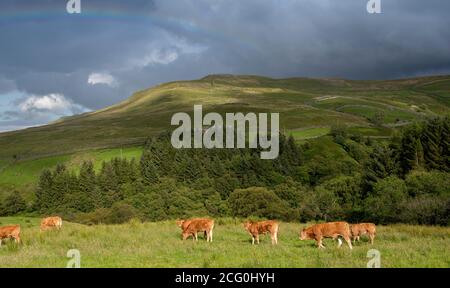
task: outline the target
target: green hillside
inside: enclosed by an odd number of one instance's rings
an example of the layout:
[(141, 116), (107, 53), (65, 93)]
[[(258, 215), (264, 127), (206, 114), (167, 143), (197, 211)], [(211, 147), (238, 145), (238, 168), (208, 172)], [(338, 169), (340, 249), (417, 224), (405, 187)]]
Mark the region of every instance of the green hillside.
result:
[(0, 167), (14, 159), (26, 159), (65, 154), (88, 150), (142, 144), (147, 137), (170, 128), (170, 119), (173, 114), (180, 111), (191, 112), (194, 104), (203, 104), (206, 111), (226, 112), (267, 111), (281, 113), (281, 128), (285, 130), (301, 130), (313, 128), (326, 128), (335, 123), (351, 126), (369, 128), (374, 125), (368, 120), (378, 112), (385, 114), (382, 122), (387, 127), (400, 126), (417, 119), (438, 114), (447, 114), (450, 110), (449, 97), (450, 76), (441, 76), (391, 81), (355, 81), (339, 79), (311, 79), (305, 78), (275, 79), (253, 76), (212, 75), (199, 80), (174, 82), (160, 85), (150, 89), (138, 92), (126, 101), (99, 111), (67, 118), (45, 126), (0, 134)]
[(117, 148), (94, 150), (58, 156), (52, 156), (43, 158), (26, 160), (8, 163), (4, 165), (0, 172), (0, 200), (12, 190), (19, 190), (27, 198), (31, 197), (30, 193), (35, 186), (43, 169), (53, 169), (59, 164), (65, 164), (68, 169), (72, 171), (78, 172), (79, 168), (84, 161), (93, 161), (96, 171), (100, 171), (103, 161), (108, 161), (116, 157), (122, 157), (128, 159), (134, 158), (138, 161), (142, 153), (142, 148), (138, 147), (128, 147), (126, 148)]
[[(441, 76), (391, 81), (355, 81), (339, 79), (311, 79), (305, 78), (275, 79), (253, 76), (212, 75), (199, 80), (167, 83), (137, 93), (122, 103), (94, 112), (62, 119), (47, 126), (0, 134), (0, 200), (14, 190), (19, 190), (27, 199), (33, 190), (43, 168), (53, 169), (58, 163), (64, 163), (69, 169), (77, 170), (83, 161), (91, 159), (98, 170), (103, 161), (116, 157), (139, 158), (142, 151), (142, 144), (148, 137), (170, 129), (170, 120), (173, 114), (181, 111), (191, 113), (195, 104), (203, 104), (205, 112), (212, 111), (221, 113), (232, 112), (280, 112), (281, 130), (286, 134), (292, 134), (299, 142), (312, 141), (317, 148), (310, 153), (322, 154), (329, 159), (341, 159), (344, 163), (355, 161), (338, 145), (323, 136), (329, 134), (331, 126), (336, 124), (348, 126), (348, 133), (382, 138), (391, 136), (394, 130), (413, 121), (436, 115), (442, 115), (450, 112), (449, 98), (450, 76)], [(372, 118), (381, 113), (381, 123), (374, 125)], [(318, 142), (313, 140), (321, 137)], [(315, 155), (309, 155), (312, 160)]]

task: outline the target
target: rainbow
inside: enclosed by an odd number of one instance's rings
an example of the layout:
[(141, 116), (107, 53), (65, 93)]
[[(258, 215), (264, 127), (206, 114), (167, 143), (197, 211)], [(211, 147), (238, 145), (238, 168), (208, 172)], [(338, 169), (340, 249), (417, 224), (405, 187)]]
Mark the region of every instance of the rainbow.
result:
[(126, 21), (161, 21), (162, 19), (152, 16), (150, 12), (143, 9), (124, 9), (124, 5), (117, 5), (117, 3), (105, 1), (103, 5), (93, 5), (87, 1), (85, 6), (82, 0), (82, 14), (72, 14), (67, 13), (66, 8), (67, 1), (61, 0), (56, 3), (51, 1), (41, 1), (33, 0), (26, 3), (11, 5), (0, 4), (0, 21), (5, 22), (45, 21), (61, 20), (66, 19), (90, 19)]
[(67, 0), (49, 1), (31, 0), (19, 4), (9, 5), (4, 3), (0, 4), (0, 25), (4, 24), (27, 23), (54, 22), (68, 21), (75, 24), (79, 23), (112, 22), (130, 23), (134, 25), (151, 26), (159, 27), (165, 29), (183, 30), (189, 33), (196, 33), (205, 37), (212, 38), (219, 38), (238, 43), (244, 47), (251, 47), (256, 50), (257, 46), (248, 39), (239, 39), (232, 35), (227, 35), (220, 31), (214, 30), (214, 31), (207, 27), (201, 27), (193, 23), (173, 18), (162, 18), (158, 16), (149, 9), (143, 7), (140, 10), (136, 2), (131, 7), (127, 7), (128, 3), (133, 3), (131, 1), (127, 3), (115, 1), (104, 1), (101, 5), (97, 2), (93, 3), (88, 0), (82, 0), (82, 14), (68, 14), (66, 8)]

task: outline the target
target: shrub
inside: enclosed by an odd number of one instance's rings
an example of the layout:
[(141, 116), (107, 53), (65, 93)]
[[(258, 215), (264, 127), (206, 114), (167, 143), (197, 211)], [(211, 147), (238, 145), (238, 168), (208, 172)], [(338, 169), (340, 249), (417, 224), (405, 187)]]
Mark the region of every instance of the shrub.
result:
[(27, 206), (24, 200), (19, 192), (15, 191), (8, 196), (0, 207), (0, 215), (6, 215), (4, 216), (14, 215), (21, 212), (25, 211), (27, 208)]
[(401, 212), (399, 218), (400, 221), (405, 223), (425, 225), (441, 225), (445, 226), (450, 224), (450, 200), (447, 196), (446, 198), (429, 195), (424, 195), (414, 198), (410, 198), (404, 201), (401, 205)]
[(233, 192), (228, 200), (231, 211), (235, 217), (247, 217), (252, 216), (269, 218), (270, 219), (289, 220), (293, 220), (294, 216), (288, 204), (280, 199), (273, 191), (270, 191), (265, 188), (257, 187), (252, 187), (245, 189), (238, 189)]
[(111, 207), (109, 215), (109, 223), (114, 224), (118, 224), (125, 223), (136, 217), (137, 213), (134, 207), (128, 204), (122, 203), (116, 203)]
[(415, 171), (408, 175), (405, 180), (408, 190), (409, 195), (416, 196), (425, 194), (442, 195), (450, 195), (450, 187), (449, 174), (447, 173), (436, 171), (429, 172), (421, 171)]
[(129, 204), (121, 203), (116, 203), (110, 208), (99, 208), (92, 212), (86, 213), (80, 213), (76, 215), (74, 219), (76, 222), (88, 225), (105, 224), (120, 224), (128, 222), (132, 219), (137, 218), (137, 214), (135, 208)]
[(408, 197), (406, 185), (404, 181), (394, 176), (392, 176), (377, 182), (374, 186), (374, 190), (370, 196), (365, 200), (365, 208), (367, 219), (376, 222), (384, 224), (388, 223), (397, 222), (399, 221), (399, 215), (401, 211), (400, 205)]
[(310, 190), (306, 193), (305, 193), (300, 205), (299, 210), (299, 217), (302, 222), (315, 221), (330, 221), (341, 218), (342, 214), (342, 211), (339, 204), (338, 199), (332, 191), (328, 190), (323, 187), (318, 187), (314, 190)]

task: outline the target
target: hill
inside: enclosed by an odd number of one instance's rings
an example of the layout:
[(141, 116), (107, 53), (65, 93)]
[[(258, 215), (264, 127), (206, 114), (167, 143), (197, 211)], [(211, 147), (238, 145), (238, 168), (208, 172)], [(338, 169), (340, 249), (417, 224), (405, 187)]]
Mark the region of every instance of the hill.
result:
[[(301, 78), (277, 79), (255, 76), (211, 75), (199, 80), (171, 82), (138, 92), (122, 103), (94, 112), (62, 119), (54, 123), (44, 126), (0, 134), (0, 168), (14, 160), (32, 159), (96, 149), (142, 144), (147, 137), (169, 129), (171, 116), (177, 112), (192, 112), (193, 104), (203, 104), (205, 112), (212, 111), (221, 113), (230, 112), (280, 112), (281, 130), (292, 130), (300, 134), (305, 133), (311, 137), (323, 135), (331, 124), (335, 123), (355, 127), (356, 131), (360, 129), (369, 135), (389, 135), (391, 129), (428, 116), (447, 114), (450, 110), (450, 76), (440, 76), (400, 80), (380, 81), (358, 81), (339, 79), (317, 79)], [(382, 120), (383, 128), (375, 128), (370, 120), (380, 111), (383, 115)]]
[[(53, 169), (58, 163), (63, 163), (71, 170), (77, 171), (84, 160), (92, 160), (98, 170), (103, 162), (116, 157), (139, 158), (142, 152), (141, 144), (149, 137), (170, 129), (170, 119), (175, 112), (185, 111), (192, 114), (193, 104), (204, 104), (204, 111), (229, 112), (280, 112), (281, 128), (284, 133), (293, 135), (300, 142), (307, 140), (316, 147), (305, 155), (314, 162), (315, 155), (320, 155), (330, 161), (355, 162), (342, 147), (325, 137), (333, 124), (347, 125), (349, 132), (374, 137), (389, 137), (394, 130), (416, 120), (450, 113), (449, 96), (450, 76), (440, 76), (390, 81), (357, 81), (338, 79), (310, 79), (306, 78), (274, 79), (255, 76), (211, 75), (199, 80), (171, 82), (138, 92), (124, 102), (95, 112), (69, 117), (45, 126), (0, 134), (0, 200), (15, 190), (19, 190), (26, 199), (30, 200), (40, 173), (45, 168)], [(372, 118), (378, 113), (383, 113), (382, 122), (374, 126)]]

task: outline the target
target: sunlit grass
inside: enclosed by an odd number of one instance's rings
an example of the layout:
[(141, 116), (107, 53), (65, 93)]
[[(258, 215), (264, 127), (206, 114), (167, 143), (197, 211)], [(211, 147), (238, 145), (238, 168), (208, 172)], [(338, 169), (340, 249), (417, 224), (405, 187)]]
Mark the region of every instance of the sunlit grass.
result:
[(45, 233), (40, 232), (38, 226), (39, 219), (17, 218), (0, 218), (1, 226), (10, 223), (21, 223), (23, 227), (23, 243), (20, 247), (10, 242), (0, 248), (0, 267), (65, 267), (69, 259), (66, 256), (68, 249), (78, 249), (81, 253), (81, 267), (258, 267), (367, 267), (367, 251), (372, 248), (381, 251), (381, 267), (450, 267), (450, 228), (398, 225), (379, 227), (375, 243), (372, 247), (365, 238), (351, 250), (344, 246), (339, 250), (331, 239), (324, 242), (328, 249), (320, 250), (316, 248), (314, 241), (299, 241), (298, 232), (306, 224), (284, 223), (280, 225), (279, 245), (271, 246), (269, 236), (264, 236), (259, 246), (252, 246), (249, 235), (245, 232), (239, 221), (231, 219), (219, 219), (216, 223), (213, 243), (207, 243), (201, 238), (197, 244), (190, 240), (183, 242), (180, 238), (180, 231), (173, 221), (153, 223), (144, 223), (134, 222), (122, 225), (102, 225), (89, 227), (65, 222), (62, 230)]

